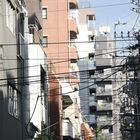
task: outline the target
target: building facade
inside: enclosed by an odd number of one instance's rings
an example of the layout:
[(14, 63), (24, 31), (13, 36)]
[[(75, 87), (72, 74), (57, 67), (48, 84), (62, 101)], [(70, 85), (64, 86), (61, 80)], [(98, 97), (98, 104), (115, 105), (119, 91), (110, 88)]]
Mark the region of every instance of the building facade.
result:
[[(79, 32), (77, 40), (77, 42), (82, 42), (77, 44), (77, 48), (79, 57), (78, 63), (79, 69), (79, 76), (80, 80), (79, 85), (80, 106), (83, 124), (82, 125), (83, 127), (86, 122), (89, 126), (89, 129), (93, 129), (92, 130), (96, 128), (96, 106), (95, 89), (96, 87), (93, 75), (94, 75), (95, 67), (95, 60), (94, 56), (95, 52), (94, 46), (95, 28), (95, 10), (94, 8), (84, 7), (80, 8), (80, 6), (78, 11), (79, 17), (79, 27), (78, 25)], [(88, 132), (86, 136), (83, 136), (88, 139), (94, 139), (93, 135), (88, 135)], [(89, 134), (91, 133), (90, 131)]]
[(40, 1), (25, 0), (25, 4), (28, 12), (28, 18), (27, 25), (28, 23), (28, 28), (25, 33), (26, 33), (28, 41), (28, 45), (27, 49), (28, 55), (26, 55), (25, 64), (25, 72), (24, 70), (25, 77), (28, 77), (27, 82), (30, 83), (27, 87), (28, 91), (25, 97), (26, 101), (25, 100), (26, 111), (26, 115), (28, 118), (26, 121), (26, 128), (27, 136), (26, 138), (30, 140), (30, 139), (42, 137), (47, 137), (48, 135), (48, 128), (47, 130), (48, 124), (48, 96), (47, 77), (48, 73), (47, 66), (47, 56), (43, 50), (42, 41), (43, 36), (42, 31), (42, 2)]
[[(0, 2), (1, 15), (0, 18), (0, 32), (1, 30), (0, 37), (0, 54), (1, 58), (0, 63), (0, 75), (1, 79), (0, 96), (1, 113), (0, 120), (1, 118), (0, 125), (0, 139), (4, 139), (6, 140), (10, 139), (21, 140), (25, 138), (25, 121), (24, 112), (25, 108), (23, 104), (24, 96), (23, 88), (24, 88), (23, 78), (23, 69), (21, 68), (23, 63), (22, 59), (23, 59), (20, 52), (20, 48), (21, 44), (20, 39), (21, 35), (24, 39), (24, 22), (25, 24), (23, 12), (24, 13), (26, 13), (24, 2), (25, 1), (13, 0), (6, 0)], [(22, 47), (25, 48), (24, 41)]]
[[(116, 64), (116, 59), (114, 59), (115, 55), (115, 46), (114, 42), (112, 42), (108, 41), (112, 39), (107, 29), (110, 29), (107, 27), (101, 27), (99, 36), (96, 37), (96, 42), (97, 40), (96, 47), (96, 73), (96, 80), (97, 86), (96, 90), (97, 106), (97, 137), (109, 140), (116, 140), (120, 139), (119, 126), (119, 114), (120, 106), (117, 104), (119, 104), (118, 95), (115, 90), (116, 88), (115, 76), (118, 71), (117, 69), (113, 68)], [(102, 41), (103, 39), (103, 43)]]
[[(58, 99), (53, 106), (58, 109), (62, 104), (62, 110), (61, 108), (60, 111), (53, 111), (53, 108), (51, 108), (49, 116), (53, 116), (54, 113), (57, 113), (54, 115), (60, 117), (60, 120), (57, 120), (62, 128), (58, 127), (60, 134), (59, 139), (62, 139), (61, 134), (65, 140), (66, 136), (67, 137), (71, 139), (77, 138), (79, 134), (77, 135), (74, 129), (75, 123), (76, 120), (77, 122), (77, 117), (71, 117), (73, 118), (71, 121), (70, 114), (71, 114), (75, 115), (68, 109), (71, 105), (75, 108), (78, 104), (77, 99), (75, 99), (74, 103), (71, 95), (75, 94), (75, 98), (79, 98), (78, 97), (78, 94), (76, 90), (78, 90), (78, 76), (76, 71), (78, 70), (77, 64), (78, 54), (77, 56), (76, 44), (74, 43), (78, 33), (77, 22), (77, 16), (78, 16), (76, 8), (77, 8), (77, 1), (75, 0), (71, 0), (67, 1), (63, 0), (46, 0), (48, 1), (43, 0), (42, 10), (43, 26), (43, 46), (46, 53), (48, 57), (49, 63), (50, 74), (52, 75), (53, 72), (53, 78), (57, 78), (53, 81), (57, 81), (57, 87), (60, 89), (56, 89), (50, 79), (49, 84), (50, 90), (49, 88), (50, 100), (53, 102), (54, 97)], [(51, 117), (50, 119), (50, 126), (56, 123), (56, 122), (51, 121)], [(66, 92), (65, 90), (65, 86), (67, 86), (68, 90)], [(78, 132), (80, 133), (81, 131), (79, 132), (80, 128), (78, 128)], [(57, 135), (58, 137), (58, 133), (54, 130)], [(76, 110), (80, 110), (78, 108), (78, 106)], [(71, 131), (68, 131), (70, 127)], [(70, 94), (65, 93), (67, 92), (70, 93)], [(51, 105), (51, 102), (48, 103)], [(61, 98), (60, 96), (59, 94), (61, 94)], [(61, 104), (59, 107), (60, 102)], [(50, 78), (52, 78), (51, 75)], [(54, 96), (51, 95), (53, 94)], [(57, 123), (56, 126), (58, 125)], [(73, 127), (71, 126), (74, 125)]]

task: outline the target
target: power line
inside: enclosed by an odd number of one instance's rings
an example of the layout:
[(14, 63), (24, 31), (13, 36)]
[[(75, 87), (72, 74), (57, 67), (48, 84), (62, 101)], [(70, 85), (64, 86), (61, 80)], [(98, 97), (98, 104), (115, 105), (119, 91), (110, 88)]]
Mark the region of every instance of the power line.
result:
[[(9, 80), (22, 79), (26, 78), (24, 79), (28, 78), (31, 78), (40, 77), (40, 75), (33, 75), (35, 76), (31, 75), (33, 76), (27, 76), (19, 77), (5, 78), (1, 78), (0, 81)], [(109, 66), (105, 68), (98, 68), (92, 70), (96, 71), (110, 68), (115, 68), (124, 66), (126, 65), (119, 65), (115, 66), (111, 66), (113, 67)], [(54, 76), (58, 75), (63, 74), (68, 74), (78, 72), (84, 72), (89, 71), (88, 68), (87, 70), (75, 71), (73, 72), (63, 73), (49, 74), (52, 75), (56, 75)], [(36, 66), (36, 65), (35, 64), (35, 66)], [(69, 77), (68, 76), (68, 78), (69, 78)]]
[[(41, 45), (39, 44), (43, 45), (47, 45), (48, 44), (48, 45), (59, 44), (69, 44), (74, 42), (65, 41), (63, 42), (51, 42), (49, 43), (50, 42), (46, 43), (25, 43), (21, 44), (15, 43), (9, 43), (5, 44), (7, 43), (0, 44), (0, 46), (5, 46), (3, 47), (8, 46), (23, 45)], [(136, 41), (136, 39), (134, 38), (130, 39), (132, 40), (128, 39), (124, 40), (125, 39), (121, 39), (113, 40), (115, 39), (109, 40), (96, 40), (96, 44), (98, 42), (116, 42), (114, 41), (118, 42), (127, 41)], [(95, 41), (78, 41), (73, 43), (77, 44), (90, 43), (95, 43)]]
[(96, 8), (102, 8), (111, 7), (118, 6), (129, 5), (131, 3), (116, 3), (112, 4), (102, 5), (98, 5), (94, 7)]

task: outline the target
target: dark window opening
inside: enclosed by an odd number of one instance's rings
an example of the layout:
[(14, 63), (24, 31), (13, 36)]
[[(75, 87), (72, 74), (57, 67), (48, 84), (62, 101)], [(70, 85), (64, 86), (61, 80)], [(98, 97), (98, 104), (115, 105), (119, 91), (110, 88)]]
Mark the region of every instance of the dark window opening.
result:
[(89, 109), (89, 113), (91, 114), (95, 114), (96, 110), (96, 106), (90, 106)]
[(95, 55), (94, 53), (89, 53), (88, 55), (89, 59), (93, 59)]
[(70, 62), (73, 63), (77, 63), (77, 59), (70, 59)]
[(96, 89), (95, 88), (91, 88), (90, 90), (89, 88), (90, 95), (95, 95), (96, 91)]
[(41, 67), (41, 91), (44, 92), (45, 90), (45, 83), (46, 79), (45, 81), (46, 77), (46, 73), (42, 66)]
[(95, 70), (89, 70), (89, 77), (90, 77), (94, 76), (95, 72)]

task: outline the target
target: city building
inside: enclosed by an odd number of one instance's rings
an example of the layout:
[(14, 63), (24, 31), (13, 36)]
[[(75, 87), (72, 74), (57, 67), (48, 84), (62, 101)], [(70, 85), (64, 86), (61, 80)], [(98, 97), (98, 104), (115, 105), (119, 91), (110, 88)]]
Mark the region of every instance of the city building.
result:
[[(50, 117), (49, 123), (49, 127), (50, 126), (54, 125), (49, 131), (53, 130), (55, 134), (60, 137), (57, 139), (62, 139), (61, 134), (65, 140), (67, 138), (73, 139), (76, 138), (80, 136), (81, 129), (78, 128), (78, 132), (76, 132), (74, 127), (76, 127), (77, 129), (77, 126), (75, 122), (78, 118), (79, 120), (79, 115), (77, 117), (74, 112), (68, 109), (72, 107), (76, 109), (79, 114), (78, 96), (78, 76), (77, 72), (78, 70), (77, 61), (78, 57), (76, 47), (75, 39), (77, 38), (78, 30), (77, 23), (77, 19), (76, 21), (78, 14), (77, 9), (78, 5), (77, 4), (77, 0), (71, 0), (67, 1), (63, 0), (46, 0), (48, 1), (43, 0), (42, 3), (42, 7), (43, 29), (43, 44), (44, 50), (46, 53), (48, 57), (48, 68), (50, 69), (48, 85), (49, 95), (49, 103), (47, 103), (51, 106), (51, 102), (55, 102), (56, 103), (52, 106), (59, 109), (59, 111), (53, 111), (53, 108), (50, 108), (49, 115), (49, 116), (53, 116), (53, 114), (59, 118), (61, 118), (55, 120), (56, 122), (52, 121)], [(54, 128), (56, 123), (56, 125), (60, 124), (61, 127), (56, 128), (61, 130), (56, 131)], [(54, 86), (56, 83), (57, 90)], [(52, 83), (52, 78), (55, 83)], [(59, 100), (57, 100), (53, 99), (55, 98)], [(81, 126), (79, 124), (78, 127), (79, 127)], [(61, 106), (60, 104), (62, 104), (62, 108)], [(71, 115), (72, 113), (72, 117), (70, 117)], [(58, 131), (60, 134), (58, 135)], [(71, 131), (68, 130), (71, 129)], [(52, 76), (53, 73), (53, 78)]]
[[(80, 6), (78, 10), (79, 17), (78, 26), (79, 32), (77, 40), (77, 42), (81, 42), (82, 43), (77, 43), (77, 47), (79, 58), (78, 62), (79, 70), (79, 77), (80, 81), (79, 82), (79, 86), (80, 106), (83, 123), (82, 126), (84, 126), (84, 122), (85, 124), (86, 122), (93, 131), (96, 127), (96, 94), (95, 96), (96, 87), (94, 78), (95, 68), (95, 57), (94, 59), (95, 53), (94, 45), (95, 33), (95, 10), (94, 8), (84, 7), (80, 8)], [(91, 139), (95, 139), (96, 136), (94, 135), (94, 137), (89, 138)], [(86, 137), (90, 137), (91, 135), (90, 136), (86, 136)]]
[[(24, 27), (25, 22), (24, 18), (27, 12), (25, 8), (24, 1), (18, 0), (6, 0), (0, 2), (0, 10), (1, 8), (0, 15), (0, 47), (0, 79), (1, 77), (0, 84), (0, 107), (1, 105), (0, 114), (1, 112), (0, 119), (0, 139), (4, 139), (7, 140), (11, 139), (16, 140), (21, 140), (25, 139), (25, 116), (24, 112), (25, 108), (24, 103), (24, 93), (23, 89), (24, 87), (23, 68), (22, 70), (23, 65), (23, 61), (24, 57), (21, 53), (21, 45), (20, 38), (23, 37), (24, 39), (24, 29), (28, 26)], [(26, 48), (25, 44), (25, 40), (23, 40), (22, 48)]]
[(25, 108), (26, 124), (25, 128), (26, 130), (26, 139), (30, 140), (31, 139), (42, 137), (46, 137), (48, 134), (47, 128), (48, 126), (48, 96), (47, 77), (48, 73), (47, 64), (47, 56), (44, 51), (43, 49), (42, 42), (42, 2), (40, 1), (25, 0), (25, 5), (27, 9), (28, 13), (27, 14), (27, 21), (26, 21), (28, 29), (24, 30), (27, 38), (27, 45), (25, 54), (25, 60), (23, 57), (24, 63), (24, 68), (25, 66), (24, 73), (24, 77), (28, 77), (24, 79), (25, 84), (26, 83), (30, 83), (26, 85), (27, 89), (27, 92), (25, 88), (24, 104)]
[(98, 36), (96, 36), (96, 49), (95, 53), (96, 61), (96, 82), (97, 86), (96, 90), (97, 108), (96, 116), (97, 118), (97, 137), (98, 137), (109, 140), (116, 140), (120, 139), (119, 130), (119, 112), (120, 106), (118, 106), (119, 102), (116, 90), (116, 84), (115, 79), (116, 74), (118, 71), (118, 69), (114, 68), (113, 68), (116, 64), (116, 60), (115, 56), (116, 52), (115, 43), (110, 41), (112, 38), (109, 31), (110, 31), (110, 28), (108, 27), (100, 27), (99, 30), (100, 32)]

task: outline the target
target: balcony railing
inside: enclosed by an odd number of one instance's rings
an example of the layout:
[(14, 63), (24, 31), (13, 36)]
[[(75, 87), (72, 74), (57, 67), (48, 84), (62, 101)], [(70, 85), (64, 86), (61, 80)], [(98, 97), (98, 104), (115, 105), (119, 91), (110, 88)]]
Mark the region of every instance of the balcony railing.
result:
[(105, 124), (106, 126), (106, 124), (109, 125), (113, 124), (113, 118), (112, 117), (102, 116), (98, 116), (97, 119), (98, 124), (101, 125)]
[(111, 103), (102, 103), (101, 105), (97, 104), (97, 109), (98, 111), (103, 110), (112, 110), (113, 108), (113, 104)]

